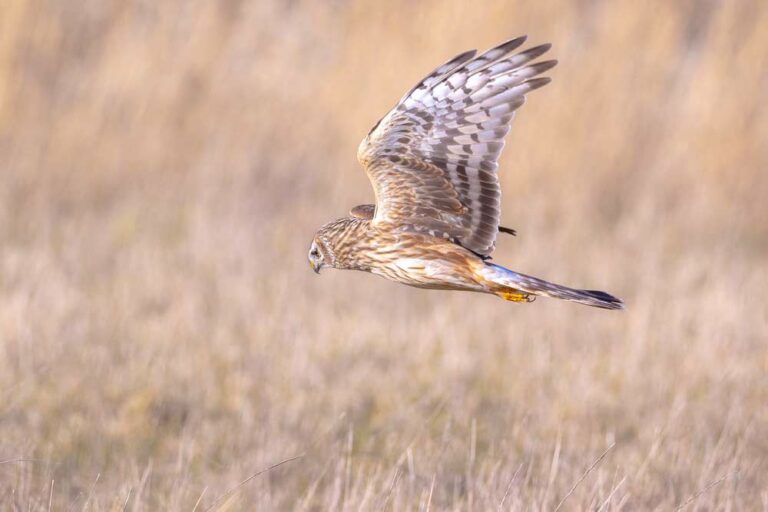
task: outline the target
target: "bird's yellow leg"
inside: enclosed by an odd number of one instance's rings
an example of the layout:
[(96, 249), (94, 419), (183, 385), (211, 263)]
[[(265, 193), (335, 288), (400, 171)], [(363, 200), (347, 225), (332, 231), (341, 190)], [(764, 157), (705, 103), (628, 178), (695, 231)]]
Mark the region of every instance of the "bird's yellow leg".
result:
[[(470, 261), (469, 263), (473, 270), (478, 282), (486, 286), (488, 291), (508, 301), (521, 303), (528, 302), (533, 302), (536, 298), (536, 296), (500, 282), (488, 274), (489, 267), (497, 272), (512, 272), (502, 267), (498, 267), (494, 265), (488, 265), (486, 262), (476, 259), (476, 261)], [(494, 277), (506, 277), (496, 275)]]
[(508, 289), (495, 292), (498, 296), (506, 300), (516, 302), (532, 302), (535, 300), (535, 296), (532, 295), (513, 288)]

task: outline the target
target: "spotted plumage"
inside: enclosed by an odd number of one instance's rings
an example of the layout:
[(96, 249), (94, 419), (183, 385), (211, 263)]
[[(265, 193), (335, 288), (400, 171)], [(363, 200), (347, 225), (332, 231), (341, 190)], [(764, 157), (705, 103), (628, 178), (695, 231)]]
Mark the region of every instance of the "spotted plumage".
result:
[(525, 36), (506, 42), (478, 56), (474, 50), (462, 53), (439, 67), (410, 90), (387, 115), (374, 126), (358, 147), (358, 156), (373, 186), (376, 204), (355, 206), (349, 216), (329, 223), (318, 231), (310, 247), (309, 260), (316, 273), (324, 266), (367, 271), (398, 282), (418, 287), (486, 292), (517, 302), (531, 301), (535, 295), (544, 295), (609, 309), (622, 309), (622, 301), (604, 292), (573, 289), (514, 272), (489, 261), (499, 231), (514, 234), (514, 230), (500, 226), (501, 194), (497, 172), (499, 157), (515, 111), (523, 104), (527, 93), (548, 83), (551, 79), (538, 76), (555, 66), (556, 60), (533, 62), (551, 48), (549, 44), (514, 53), (525, 41)]

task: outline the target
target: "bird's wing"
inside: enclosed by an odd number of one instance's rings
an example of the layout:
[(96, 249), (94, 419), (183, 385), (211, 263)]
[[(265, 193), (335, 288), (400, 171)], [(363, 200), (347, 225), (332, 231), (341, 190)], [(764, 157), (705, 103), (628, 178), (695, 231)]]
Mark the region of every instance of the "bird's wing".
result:
[(547, 43), (513, 55), (514, 50), (524, 43), (524, 36), (502, 44), (478, 56), (474, 50), (463, 53), (439, 67), (410, 90), (389, 113), (379, 121), (360, 144), (358, 158), (364, 166), (374, 189), (376, 200), (375, 223), (388, 223), (398, 230), (429, 233), (451, 239), (481, 256), (489, 255), (493, 250), (500, 220), (500, 189), (497, 175), (498, 159), (515, 110), (524, 103), (525, 93), (549, 83), (549, 78), (535, 78), (556, 64), (555, 60), (531, 63), (551, 47)]

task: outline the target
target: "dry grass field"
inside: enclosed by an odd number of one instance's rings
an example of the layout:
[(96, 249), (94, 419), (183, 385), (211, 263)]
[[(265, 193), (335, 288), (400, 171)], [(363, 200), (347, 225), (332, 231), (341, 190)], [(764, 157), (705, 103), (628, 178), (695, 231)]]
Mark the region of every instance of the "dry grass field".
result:
[[(768, 3), (760, 0), (594, 1), (240, 1), (3, 0), (0, 10), (0, 509), (16, 511), (395, 510), (662, 510), (735, 511), (768, 509), (768, 30)], [(485, 48), (527, 32), (530, 44), (553, 42), (553, 83), (531, 94), (515, 121), (501, 163), (504, 224), (517, 228), (518, 237), (501, 237), (494, 260), (517, 270), (572, 285), (606, 290), (625, 299), (628, 309), (619, 313), (545, 299), (521, 306), (490, 296), (411, 289), (360, 272), (311, 272), (305, 256), (316, 227), (374, 196), (355, 157), (358, 141), (404, 92), (437, 64), (468, 48)]]

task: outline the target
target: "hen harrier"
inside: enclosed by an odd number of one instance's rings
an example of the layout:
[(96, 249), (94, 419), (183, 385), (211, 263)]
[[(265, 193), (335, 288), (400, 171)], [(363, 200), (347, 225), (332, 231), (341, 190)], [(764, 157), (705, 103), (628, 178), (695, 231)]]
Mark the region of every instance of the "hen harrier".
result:
[(315, 273), (326, 267), (367, 271), (400, 283), (422, 288), (460, 290), (491, 293), (514, 302), (531, 302), (538, 294), (608, 309), (623, 309), (623, 301), (603, 291), (573, 289), (512, 271), (489, 261), (499, 231), (514, 233), (511, 229), (500, 226), (500, 188), (497, 175), (498, 159), (515, 110), (524, 103), (525, 94), (548, 83), (551, 79), (537, 76), (557, 65), (555, 60), (531, 63), (551, 48), (547, 44), (512, 54), (527, 39), (521, 36), (477, 56), (475, 50), (465, 52), (439, 67), (408, 92), (391, 111), (374, 126), (359, 146), (358, 159), (365, 168), (374, 190), (376, 205), (362, 205), (351, 208), (350, 215), (324, 225), (313, 238), (308, 258)]

